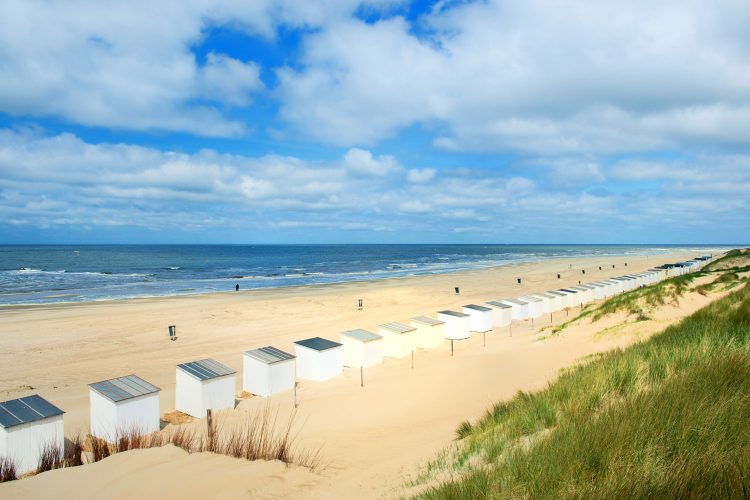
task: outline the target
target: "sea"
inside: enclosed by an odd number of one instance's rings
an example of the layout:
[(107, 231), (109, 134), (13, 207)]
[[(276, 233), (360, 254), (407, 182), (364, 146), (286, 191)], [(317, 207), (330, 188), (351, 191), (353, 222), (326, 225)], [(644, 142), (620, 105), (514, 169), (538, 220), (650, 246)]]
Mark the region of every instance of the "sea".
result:
[(241, 290), (302, 286), (454, 272), (557, 258), (654, 255), (682, 250), (699, 252), (707, 246), (641, 245), (352, 245), (55, 245), (33, 246), (22, 245), (0, 246), (0, 305), (95, 301), (198, 294), (233, 291), (238, 284)]

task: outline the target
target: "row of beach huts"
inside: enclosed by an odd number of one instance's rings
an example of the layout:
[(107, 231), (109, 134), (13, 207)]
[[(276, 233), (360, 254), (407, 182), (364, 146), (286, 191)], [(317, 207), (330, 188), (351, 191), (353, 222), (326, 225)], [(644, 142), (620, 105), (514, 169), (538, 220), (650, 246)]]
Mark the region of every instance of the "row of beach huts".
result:
[[(446, 342), (467, 339), (473, 333), (487, 333), (496, 328), (508, 326), (515, 320), (534, 319), (546, 314), (575, 307), (654, 283), (669, 277), (694, 271), (712, 258), (703, 256), (690, 261), (666, 265), (646, 271), (519, 297), (465, 305), (460, 311), (448, 310), (437, 312), (436, 317), (416, 316), (406, 323), (392, 322), (380, 325), (377, 332), (357, 329), (342, 332), (338, 341), (317, 337), (296, 341), (294, 355), (271, 346), (254, 349), (243, 353), (243, 390), (258, 396), (269, 396), (294, 389), (297, 379), (324, 381), (341, 375), (344, 367), (364, 369), (382, 363), (384, 358), (402, 358), (412, 355), (416, 349), (432, 349)], [(144, 434), (160, 430), (160, 389), (137, 375), (129, 375), (89, 384), (91, 436), (115, 443), (120, 433), (136, 429)], [(62, 451), (64, 440), (63, 411), (37, 394), (0, 403), (0, 456), (12, 459), (19, 474), (36, 470), (41, 451), (52, 444)], [(198, 418), (205, 416), (208, 410), (235, 408), (235, 370), (210, 358), (176, 365), (175, 409)]]

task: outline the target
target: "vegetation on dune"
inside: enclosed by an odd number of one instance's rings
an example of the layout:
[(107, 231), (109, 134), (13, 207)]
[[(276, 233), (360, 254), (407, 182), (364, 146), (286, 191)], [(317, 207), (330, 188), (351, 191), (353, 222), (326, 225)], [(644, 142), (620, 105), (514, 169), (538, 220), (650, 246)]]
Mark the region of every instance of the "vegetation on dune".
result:
[(538, 393), (520, 393), (510, 401), (497, 404), (475, 424), (462, 422), (455, 447), (428, 465), (415, 484), (433, 485), (421, 493), (420, 498), (573, 497), (747, 497), (750, 493), (750, 435), (747, 424), (750, 413), (750, 285), (746, 285), (688, 317), (648, 341), (592, 358), (585, 364), (566, 370), (557, 381)]
[[(131, 450), (161, 447), (172, 444), (190, 453), (209, 452), (247, 460), (279, 460), (287, 464), (296, 464), (318, 472), (326, 467), (321, 461), (320, 450), (312, 451), (300, 450), (295, 445), (296, 434), (293, 432), (295, 413), (284, 423), (278, 423), (278, 410), (274, 413), (268, 405), (261, 410), (250, 416), (239, 425), (224, 427), (213, 420), (202, 433), (195, 427), (180, 426), (157, 433), (146, 433), (136, 427), (119, 432), (114, 444), (90, 435), (83, 439), (80, 433), (67, 440), (64, 451), (57, 446), (45, 446), (40, 454), (36, 474), (50, 470), (65, 467), (74, 467), (103, 460), (114, 454)], [(0, 482), (16, 480), (16, 467), (13, 461), (6, 457), (0, 457)]]
[(703, 269), (707, 271), (725, 271), (734, 270), (736, 271), (742, 268), (748, 268), (750, 265), (750, 248), (748, 249), (734, 249), (728, 252), (721, 257), (711, 262)]

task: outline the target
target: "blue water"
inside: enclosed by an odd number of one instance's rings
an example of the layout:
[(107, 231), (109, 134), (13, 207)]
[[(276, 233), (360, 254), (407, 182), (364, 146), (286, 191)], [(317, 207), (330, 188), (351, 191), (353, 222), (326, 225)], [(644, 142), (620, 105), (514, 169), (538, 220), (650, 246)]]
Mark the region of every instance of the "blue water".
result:
[(518, 245), (181, 245), (106, 245), (102, 246), (0, 246), (0, 304), (73, 302), (207, 293), (233, 290), (238, 283), (242, 290), (317, 284), (452, 272), (528, 261), (566, 257), (627, 255), (652, 255), (690, 248), (699, 253), (700, 247), (674, 246)]

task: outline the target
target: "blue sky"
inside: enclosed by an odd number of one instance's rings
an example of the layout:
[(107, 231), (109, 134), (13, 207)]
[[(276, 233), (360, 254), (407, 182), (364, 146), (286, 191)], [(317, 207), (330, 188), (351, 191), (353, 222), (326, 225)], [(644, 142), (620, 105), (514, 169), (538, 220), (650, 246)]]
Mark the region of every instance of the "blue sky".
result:
[(0, 243), (292, 243), (323, 242), (588, 243), (744, 243), (750, 231), (750, 4), (738, 1), (701, 2), (379, 1), (334, 0), (229, 2), (216, 0), (107, 2), (10, 0), (0, 3)]

